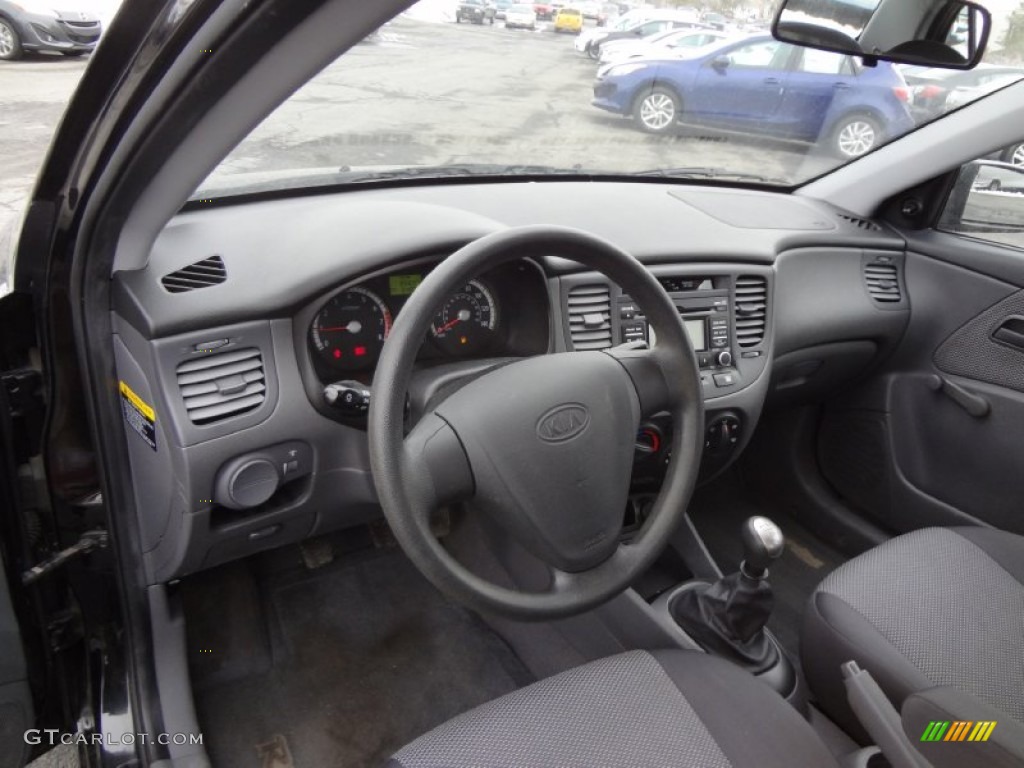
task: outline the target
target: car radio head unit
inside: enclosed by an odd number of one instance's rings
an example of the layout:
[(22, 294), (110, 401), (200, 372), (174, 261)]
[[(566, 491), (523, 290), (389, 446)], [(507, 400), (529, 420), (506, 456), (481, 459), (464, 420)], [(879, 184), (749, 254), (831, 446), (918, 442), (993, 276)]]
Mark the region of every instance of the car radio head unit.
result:
[[(729, 314), (729, 292), (727, 278), (695, 277), (660, 277), (659, 281), (673, 300), (679, 312), (702, 369), (729, 367), (733, 361)], [(642, 311), (628, 295), (621, 295), (618, 301), (620, 343), (643, 341), (652, 347), (654, 343), (654, 331), (650, 327)]]

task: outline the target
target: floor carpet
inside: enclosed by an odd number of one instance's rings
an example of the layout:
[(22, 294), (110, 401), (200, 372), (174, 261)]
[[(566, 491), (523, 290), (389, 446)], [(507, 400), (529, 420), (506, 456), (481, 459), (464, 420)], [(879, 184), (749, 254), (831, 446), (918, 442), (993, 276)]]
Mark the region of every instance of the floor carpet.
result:
[(190, 664), (199, 719), (214, 766), (289, 768), (380, 765), (401, 745), (457, 714), (531, 682), (530, 675), (504, 642), (476, 617), (444, 599), (396, 549), (365, 553), (313, 570), (290, 568), (247, 576), (238, 564), (188, 587), (185, 602), (193, 654)]

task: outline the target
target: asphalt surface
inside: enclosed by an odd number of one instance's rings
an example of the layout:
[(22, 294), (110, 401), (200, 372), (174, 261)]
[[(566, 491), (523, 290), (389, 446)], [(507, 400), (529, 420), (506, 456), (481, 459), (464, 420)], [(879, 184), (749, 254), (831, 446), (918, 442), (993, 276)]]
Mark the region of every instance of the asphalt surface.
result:
[(0, 61), (0, 286), (5, 281), (7, 245), (13, 229), (22, 216), (25, 202), (71, 95), (87, 65), (87, 60), (37, 55), (15, 62)]
[(736, 171), (789, 178), (815, 176), (836, 162), (804, 146), (717, 133), (682, 131), (671, 137), (654, 137), (638, 130), (631, 120), (606, 113), (590, 105), (597, 63), (574, 51), (572, 35), (555, 34), (547, 27), (536, 31), (504, 29), (503, 25), (436, 24), (400, 19), (386, 26), (377, 41), (361, 44), (329, 66), (274, 113), (222, 164), (224, 172), (279, 171), (294, 168), (352, 167), (460, 163), (534, 164), (587, 171), (633, 172), (670, 167), (711, 166)]

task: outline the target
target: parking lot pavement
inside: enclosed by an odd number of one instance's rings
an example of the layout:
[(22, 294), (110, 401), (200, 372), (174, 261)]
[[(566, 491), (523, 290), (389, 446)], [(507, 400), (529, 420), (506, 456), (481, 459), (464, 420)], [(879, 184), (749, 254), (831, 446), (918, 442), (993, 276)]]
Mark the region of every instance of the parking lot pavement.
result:
[[(678, 167), (717, 167), (775, 177), (809, 177), (827, 169), (833, 163), (804, 146), (686, 129), (671, 137), (652, 137), (637, 130), (630, 120), (601, 112), (590, 105), (596, 64), (573, 50), (573, 36), (552, 33), (547, 25), (537, 31), (507, 30), (502, 26), (436, 23), (400, 18), (329, 66), (258, 127), (223, 165), (226, 172), (454, 163), (533, 164), (588, 171), (631, 171)], [(57, 123), (88, 61), (36, 56), (20, 62), (0, 62), (0, 234), (17, 220)]]
[(361, 44), (326, 69), (273, 114), (228, 158), (225, 171), (279, 171), (291, 168), (348, 167), (472, 162), (546, 165), (559, 168), (614, 172), (698, 166), (787, 178), (815, 176), (835, 163), (804, 146), (685, 128), (672, 137), (651, 136), (636, 129), (630, 120), (603, 112), (590, 105), (597, 63), (573, 51), (573, 35), (554, 34), (548, 27), (534, 31), (504, 29), (503, 25), (436, 24), (400, 19), (387, 26), (373, 43)]
[(7, 244), (11, 231), (20, 220), (24, 204), (66, 105), (86, 66), (88, 60), (39, 55), (14, 62), (0, 62), (0, 191), (0, 285), (5, 281)]

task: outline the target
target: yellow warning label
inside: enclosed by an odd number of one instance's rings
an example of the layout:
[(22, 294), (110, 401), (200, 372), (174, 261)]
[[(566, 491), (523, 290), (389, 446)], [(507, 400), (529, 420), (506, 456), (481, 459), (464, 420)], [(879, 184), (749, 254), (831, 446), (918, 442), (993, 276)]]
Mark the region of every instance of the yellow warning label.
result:
[(155, 412), (153, 408), (144, 401), (123, 381), (119, 381), (119, 389), (121, 394), (151, 422), (155, 422)]

